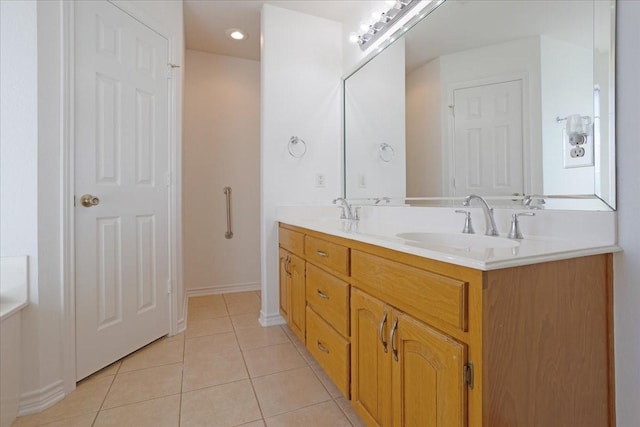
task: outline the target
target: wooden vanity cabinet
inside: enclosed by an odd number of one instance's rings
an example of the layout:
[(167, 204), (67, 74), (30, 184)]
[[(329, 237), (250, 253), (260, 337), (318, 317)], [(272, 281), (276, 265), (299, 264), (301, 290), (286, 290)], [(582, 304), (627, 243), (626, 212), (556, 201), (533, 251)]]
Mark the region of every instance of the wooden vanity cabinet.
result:
[[(601, 254), (486, 271), (459, 266), (296, 227), (280, 225), (281, 312), (297, 335), (306, 334), (306, 346), (344, 394), (351, 399), (354, 409), (368, 426), (466, 426), (475, 427), (552, 426), (615, 427), (612, 310), (612, 254)], [(294, 276), (306, 288), (304, 303), (294, 280)], [(304, 304), (306, 314), (297, 316)]]
[(280, 313), (287, 322), (291, 329), (302, 342), (305, 343), (306, 319), (306, 307), (305, 284), (306, 266), (303, 257), (303, 250), (304, 234), (286, 229), (280, 229), (280, 246), (279, 253), (280, 265), (279, 288), (279, 297)]

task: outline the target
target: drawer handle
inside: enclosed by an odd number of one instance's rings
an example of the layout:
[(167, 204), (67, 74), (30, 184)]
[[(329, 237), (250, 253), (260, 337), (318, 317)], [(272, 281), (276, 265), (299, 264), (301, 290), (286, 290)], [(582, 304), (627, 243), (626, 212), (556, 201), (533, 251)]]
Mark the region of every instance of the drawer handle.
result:
[(320, 298), (325, 299), (330, 299), (329, 295), (328, 295), (324, 293), (319, 289), (317, 289), (317, 294)]
[(319, 350), (325, 353), (329, 354), (330, 352), (328, 348), (323, 345), (319, 339), (317, 341), (317, 346)]
[(397, 363), (398, 359), (398, 349), (395, 347), (394, 342), (394, 337), (397, 330), (398, 322), (398, 318), (396, 317), (393, 324), (391, 329), (389, 341), (390, 341), (394, 359)]
[(329, 255), (325, 252), (318, 250), (317, 249), (316, 253), (318, 256), (323, 257), (329, 257)]
[(388, 352), (387, 343), (384, 339), (383, 336), (383, 332), (384, 326), (387, 320), (387, 313), (388, 312), (384, 311), (383, 317), (381, 320), (379, 327), (378, 336), (380, 341), (383, 346), (384, 352), (386, 353)]

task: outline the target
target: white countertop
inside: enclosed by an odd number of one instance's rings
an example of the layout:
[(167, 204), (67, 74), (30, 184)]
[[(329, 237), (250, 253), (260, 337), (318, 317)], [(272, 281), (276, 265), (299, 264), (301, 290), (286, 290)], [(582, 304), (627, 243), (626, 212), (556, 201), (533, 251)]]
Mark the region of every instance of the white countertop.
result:
[[(423, 219), (420, 224), (408, 219), (404, 221), (394, 221), (375, 219), (375, 214), (356, 222), (326, 217), (312, 217), (301, 215), (299, 209), (290, 210), (280, 209), (277, 217), (280, 222), (340, 237), (383, 247), (427, 258), (485, 271), (531, 264), (620, 251), (619, 247), (597, 233), (587, 236), (583, 239), (577, 239), (573, 236), (545, 236), (525, 235), (524, 239), (515, 241), (519, 245), (511, 248), (495, 248), (481, 249), (430, 244), (398, 238), (397, 234), (407, 232), (448, 233), (460, 233), (459, 229), (451, 229), (436, 217), (431, 221)], [(476, 230), (481, 236), (483, 229), (483, 224), (476, 221)], [(457, 224), (461, 218), (451, 213)], [(507, 238), (502, 233), (500, 238)], [(442, 211), (435, 214), (442, 215)], [(504, 225), (501, 230), (507, 229)]]
[(28, 256), (21, 256), (17, 257), (0, 257), (0, 322), (12, 315), (28, 305)]

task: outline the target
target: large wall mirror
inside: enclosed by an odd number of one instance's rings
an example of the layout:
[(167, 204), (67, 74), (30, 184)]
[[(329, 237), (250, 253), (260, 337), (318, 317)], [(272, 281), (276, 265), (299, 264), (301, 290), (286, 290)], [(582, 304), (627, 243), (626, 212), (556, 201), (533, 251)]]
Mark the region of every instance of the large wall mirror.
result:
[(510, 203), (522, 203), (523, 195), (539, 195), (547, 207), (574, 209), (615, 209), (614, 66), (615, 0), (447, 0), (344, 79), (345, 196), (354, 199), (434, 199), (451, 200), (474, 193)]

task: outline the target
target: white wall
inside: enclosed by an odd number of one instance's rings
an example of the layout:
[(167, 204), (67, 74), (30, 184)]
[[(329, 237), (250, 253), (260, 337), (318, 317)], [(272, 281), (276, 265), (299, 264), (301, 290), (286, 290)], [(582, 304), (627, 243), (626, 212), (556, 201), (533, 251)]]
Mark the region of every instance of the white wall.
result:
[[(262, 10), (261, 92), (261, 202), (262, 300), (261, 323), (266, 324), (282, 322), (278, 312), (278, 270), (276, 209), (278, 205), (292, 203), (329, 202), (341, 193), (341, 117), (342, 29), (339, 23), (279, 8), (265, 4)], [(287, 150), (288, 140), (294, 135), (303, 139), (307, 145), (306, 155), (299, 159), (291, 157)], [(325, 186), (320, 188), (315, 186), (315, 174), (325, 175)]]
[(619, 244), (625, 251), (614, 256), (614, 310), (617, 425), (623, 427), (640, 425), (640, 407), (637, 400), (640, 395), (640, 327), (640, 239), (640, 228), (638, 214), (640, 210), (640, 199), (637, 192), (640, 187), (640, 96), (640, 28), (637, 24), (640, 20), (640, 2), (629, 0), (621, 0), (616, 3), (618, 8), (617, 47), (617, 140), (618, 228)]
[[(63, 84), (64, 57), (63, 22), (69, 17), (65, 13), (72, 4), (59, 0), (32, 2), (2, 2), (3, 28), (2, 38), (4, 44), (4, 6), (36, 8), (38, 19), (31, 8), (26, 22), (12, 21), (6, 28), (19, 23), (20, 39), (15, 43), (26, 43), (25, 51), (35, 55), (33, 42), (37, 39), (37, 64), (31, 55), (23, 57), (25, 69), (21, 71), (29, 86), (25, 91), (24, 102), (37, 92), (37, 114), (34, 113), (35, 103), (30, 104), (28, 122), (19, 122), (23, 135), (17, 143), (26, 144), (19, 152), (25, 154), (24, 148), (28, 147), (29, 159), (21, 159), (21, 176), (12, 176), (7, 188), (14, 189), (19, 185), (27, 184), (25, 199), (18, 204), (24, 218), (32, 217), (23, 233), (29, 242), (36, 235), (37, 244), (29, 243), (31, 252), (37, 245), (37, 254), (29, 253), (34, 270), (30, 271), (30, 306), (23, 311), (22, 337), (23, 341), (23, 387), (20, 408), (21, 414), (36, 412), (54, 403), (75, 387), (75, 368), (70, 350), (75, 335), (65, 315), (73, 312), (68, 284), (68, 276), (63, 277), (63, 260), (61, 228), (63, 221), (63, 211), (69, 201), (61, 199), (64, 180), (61, 160), (65, 154), (65, 118)], [(162, 28), (174, 41), (174, 62), (179, 66), (183, 55), (182, 34), (182, 1), (161, 2), (142, 2), (146, 13), (159, 25), (166, 25), (169, 18), (174, 25)], [(179, 118), (171, 127), (179, 135), (181, 122)], [(181, 95), (179, 90), (173, 94), (180, 110)], [(3, 51), (2, 69), (3, 79), (3, 100), (5, 94), (4, 80), (5, 64)], [(2, 192), (4, 197), (6, 187), (3, 176)], [(128, 6), (127, 2), (118, 2), (119, 5)]]
[[(186, 50), (184, 98), (183, 185), (183, 209), (184, 283), (187, 294), (228, 292), (260, 288), (260, 176), (260, 62), (191, 50)], [(233, 239), (226, 239), (226, 207), (223, 189), (226, 185), (232, 187), (232, 207)]]
[(406, 78), (406, 115), (407, 197), (420, 197), (442, 195), (442, 132), (447, 130), (441, 129), (442, 117), (442, 98), (440, 68), (440, 59), (436, 58), (409, 73)]
[[(346, 152), (346, 194), (347, 198), (392, 197), (404, 198), (406, 194), (405, 119), (405, 46), (404, 39), (400, 39), (371, 61), (355, 75), (346, 80), (345, 89), (345, 138), (349, 142)], [(381, 154), (380, 150), (381, 144), (387, 144), (393, 148)]]
[[(37, 62), (38, 58), (37, 21), (37, 4), (33, 2), (13, 2), (1, 1), (0, 7), (0, 256), (28, 255), (31, 300), (38, 301), (38, 197), (37, 193), (38, 187), (38, 104), (37, 99), (38, 85)], [(0, 347), (3, 358), (24, 354), (21, 348), (12, 350), (11, 345), (22, 345), (20, 336), (29, 331), (31, 348), (37, 348), (37, 329), (32, 328), (38, 324), (34, 309), (27, 309), (24, 315), (26, 321), (30, 322), (31, 329), (21, 327), (21, 313), (3, 321), (0, 337)], [(0, 424), (7, 425), (14, 419), (19, 405), (18, 398), (24, 388), (22, 384), (23, 372), (2, 372), (8, 377), (0, 379), (2, 386)], [(2, 359), (3, 367), (20, 369), (20, 361)], [(38, 355), (26, 354), (24, 358), (36, 368), (39, 364)]]
[[(571, 168), (565, 168), (563, 164), (563, 145), (562, 136), (565, 122), (557, 123), (555, 118), (578, 114), (593, 118), (593, 55), (591, 50), (546, 37), (541, 37), (540, 53), (541, 57), (541, 83), (542, 93), (541, 108), (543, 152), (543, 164), (544, 182), (542, 194), (594, 194), (594, 166)], [(589, 141), (593, 145), (593, 138)]]
[(37, 42), (36, 35), (37, 15), (35, 2), (0, 2), (0, 57), (0, 88), (1, 92), (0, 121), (0, 256), (30, 255), (35, 258), (37, 249), (36, 223), (37, 155), (37, 127), (32, 125), (37, 121)]

